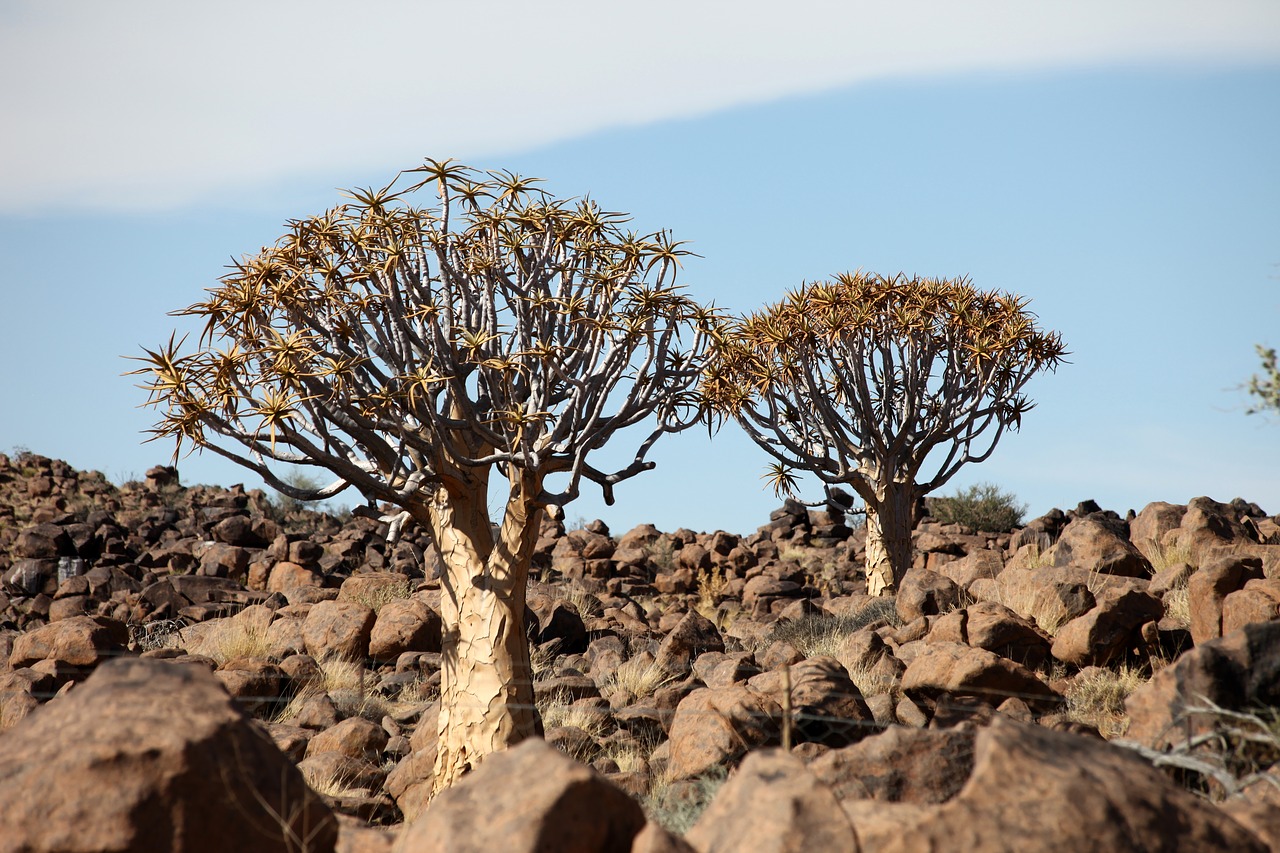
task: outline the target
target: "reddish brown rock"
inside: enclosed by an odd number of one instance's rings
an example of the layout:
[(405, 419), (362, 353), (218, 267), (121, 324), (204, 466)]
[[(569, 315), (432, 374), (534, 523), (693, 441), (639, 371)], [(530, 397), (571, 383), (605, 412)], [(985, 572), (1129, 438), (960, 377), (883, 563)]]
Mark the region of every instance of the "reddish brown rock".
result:
[(1191, 563), (1203, 568), (1213, 559), (1229, 554), (1242, 546), (1251, 544), (1256, 541), (1230, 505), (1221, 503), (1206, 497), (1197, 497), (1190, 501), (1177, 532), (1172, 537), (1180, 546), (1189, 550)]
[(1157, 620), (1163, 615), (1163, 605), (1160, 599), (1146, 592), (1126, 588), (1104, 591), (1099, 595), (1096, 606), (1084, 615), (1072, 620), (1059, 628), (1052, 645), (1052, 654), (1058, 660), (1078, 666), (1092, 665), (1103, 666), (1115, 659), (1137, 643), (1141, 626), (1145, 623)]
[(1246, 582), (1243, 588), (1227, 595), (1222, 604), (1222, 629), (1224, 636), (1248, 624), (1270, 621), (1280, 617), (1280, 579), (1253, 579)]
[(781, 707), (772, 699), (750, 690), (744, 686), (695, 690), (681, 701), (672, 720), (670, 732), (671, 758), (668, 771), (672, 779), (686, 779), (696, 777), (714, 768), (731, 765), (750, 749), (778, 742)]
[(791, 708), (793, 720), (793, 743), (811, 742), (833, 747), (842, 747), (875, 732), (880, 728), (858, 689), (841, 663), (831, 657), (812, 657), (791, 665), (787, 671), (774, 670), (749, 678), (748, 687), (769, 697), (781, 707), (786, 693), (785, 685), (789, 675)]
[(23, 634), (16, 639), (9, 657), (9, 666), (15, 668), (29, 666), (41, 660), (51, 660), (74, 667), (92, 667), (109, 658), (125, 654), (129, 635), (124, 625), (116, 620), (95, 616), (77, 616), (48, 624)]
[(1094, 513), (1073, 520), (1063, 529), (1057, 541), (1046, 555), (1046, 560), (1053, 566), (1071, 565), (1103, 574), (1130, 577), (1148, 577), (1151, 573), (1150, 563), (1126, 536), (1123, 522), (1104, 513)]
[(499, 850), (509, 853), (628, 853), (647, 820), (635, 800), (585, 766), (579, 764), (535, 737), (506, 751), (489, 756), (478, 767), (432, 801), (424, 813), (401, 832), (394, 849), (406, 853), (492, 853)]
[(700, 853), (738, 853), (749, 850), (755, 853), (789, 853), (793, 851), (858, 851), (859, 845), (854, 831), (831, 790), (804, 766), (800, 759), (779, 750), (762, 750), (750, 754), (720, 790), (711, 804), (684, 839)]
[(378, 660), (393, 660), (403, 653), (409, 651), (439, 652), (441, 648), (441, 621), (439, 615), (417, 597), (388, 601), (377, 613), (369, 641), (369, 655)]
[(1187, 506), (1161, 502), (1153, 502), (1144, 507), (1130, 522), (1130, 541), (1151, 563), (1161, 562), (1166, 550), (1166, 538), (1170, 532), (1179, 528), (1187, 510)]
[(374, 611), (363, 605), (348, 601), (320, 601), (311, 607), (303, 625), (303, 634), (308, 653), (316, 658), (337, 657), (352, 659), (362, 659), (368, 655), (370, 638), (375, 619)]
[(1150, 747), (1160, 749), (1211, 730), (1214, 724), (1214, 715), (1190, 712), (1206, 710), (1205, 700), (1228, 710), (1246, 710), (1253, 707), (1280, 705), (1280, 620), (1248, 625), (1223, 638), (1208, 641), (1183, 654), (1177, 661), (1156, 673), (1151, 681), (1135, 690), (1126, 701), (1125, 710), (1131, 721), (1125, 737)]
[(966, 783), (973, 769), (974, 728), (963, 725), (951, 729), (929, 730), (895, 726), (853, 745), (829, 752), (809, 764), (810, 771), (831, 788), (839, 800), (868, 799), (892, 803), (939, 804), (951, 799)]
[(1224, 602), (1227, 596), (1243, 587), (1248, 580), (1262, 578), (1262, 562), (1255, 558), (1226, 555), (1217, 557), (1204, 564), (1191, 575), (1188, 584), (1188, 599), (1190, 603), (1190, 629), (1193, 642), (1197, 644), (1219, 637), (1223, 635), (1222, 615)]
[(280, 561), (270, 571), (265, 588), (271, 592), (283, 592), (300, 587), (320, 587), (323, 583), (323, 578), (317, 570), (287, 561)]
[(1014, 722), (998, 716), (976, 734), (972, 775), (960, 792), (946, 803), (917, 814), (894, 835), (881, 836), (878, 853), (936, 850), (963, 850), (972, 853), (1047, 853), (1059, 851), (1096, 850), (1111, 853), (1147, 853), (1154, 850), (1260, 853), (1268, 849), (1258, 838), (1214, 806), (1183, 789), (1137, 755), (1102, 741)]
[(946, 642), (961, 643), (984, 649), (1032, 668), (1038, 667), (1048, 655), (1050, 644), (1048, 637), (1035, 625), (1001, 604), (988, 601), (980, 601), (966, 608), (938, 617), (926, 638), (926, 643)]
[(352, 757), (375, 761), (379, 760), (388, 740), (388, 735), (380, 725), (359, 717), (351, 717), (313, 736), (308, 743), (307, 755), (313, 755), (323, 752), (335, 752)]
[(704, 652), (723, 652), (725, 648), (724, 642), (714, 623), (694, 610), (689, 610), (663, 640), (656, 654), (655, 664), (674, 677), (681, 677), (690, 672), (694, 659)]
[(912, 568), (908, 571), (901, 582), (896, 598), (896, 607), (898, 615), (902, 622), (909, 623), (922, 616), (935, 615), (955, 609), (960, 605), (961, 588), (948, 577), (933, 571)]
[(933, 701), (944, 694), (977, 698), (995, 707), (1009, 697), (1017, 697), (1036, 704), (1052, 704), (1060, 698), (1033, 673), (1020, 665), (982, 649), (951, 643), (928, 644), (909, 662), (902, 681), (902, 689), (909, 697)]
[(158, 850), (206, 851), (278, 851), (305, 837), (311, 850), (332, 850), (338, 832), (333, 816), (264, 732), (235, 707), (215, 678), (199, 667), (136, 659), (105, 662), (84, 684), (8, 732), (0, 742), (0, 799), (4, 806), (0, 851), (55, 851)]

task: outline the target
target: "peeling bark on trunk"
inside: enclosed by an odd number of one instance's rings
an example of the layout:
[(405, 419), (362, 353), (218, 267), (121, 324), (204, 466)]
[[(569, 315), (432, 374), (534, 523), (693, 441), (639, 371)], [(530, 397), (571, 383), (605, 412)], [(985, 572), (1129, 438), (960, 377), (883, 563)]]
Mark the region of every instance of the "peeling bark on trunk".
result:
[(911, 484), (894, 482), (877, 490), (876, 501), (867, 501), (866, 523), (867, 527), (866, 552), (867, 594), (877, 596), (895, 594), (904, 575), (910, 567), (912, 556), (911, 538), (915, 489)]
[(433, 785), (435, 793), (446, 789), (487, 756), (542, 732), (535, 706), (529, 650), (524, 621), (527, 577), (542, 510), (531, 498), (538, 490), (531, 481), (514, 482), (496, 542), (486, 510), (485, 491), (476, 491), (474, 484), (461, 495), (441, 488), (428, 508), (430, 522), (445, 564), (441, 602), (443, 629), (439, 738)]

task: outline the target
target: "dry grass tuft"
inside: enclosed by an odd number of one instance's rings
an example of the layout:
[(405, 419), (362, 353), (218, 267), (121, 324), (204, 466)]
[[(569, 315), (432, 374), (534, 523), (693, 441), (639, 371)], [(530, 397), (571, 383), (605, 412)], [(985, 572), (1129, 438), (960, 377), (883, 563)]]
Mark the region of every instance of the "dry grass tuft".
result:
[(1096, 727), (1103, 737), (1109, 740), (1123, 735), (1129, 723), (1124, 707), (1125, 701), (1132, 692), (1151, 679), (1151, 667), (1125, 664), (1115, 669), (1101, 669), (1073, 680), (1066, 694), (1068, 716), (1075, 721)]
[(648, 653), (624, 661), (607, 680), (603, 693), (608, 694), (613, 692), (622, 691), (635, 698), (649, 696), (658, 689), (674, 680), (673, 674), (664, 669)]
[(346, 594), (346, 599), (369, 608), (376, 614), (387, 604), (393, 601), (406, 599), (412, 597), (416, 590), (415, 584), (411, 581), (397, 581), (364, 588)]

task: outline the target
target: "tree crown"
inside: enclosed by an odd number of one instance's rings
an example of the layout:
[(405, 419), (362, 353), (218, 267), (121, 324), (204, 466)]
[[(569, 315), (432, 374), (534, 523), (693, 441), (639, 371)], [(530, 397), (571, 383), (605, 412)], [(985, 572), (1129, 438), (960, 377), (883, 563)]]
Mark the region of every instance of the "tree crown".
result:
[[(269, 484), (294, 498), (321, 499), (354, 484), (368, 497), (402, 505), (426, 483), (444, 483), (457, 472), (491, 466), (537, 474), (567, 473), (564, 488), (539, 495), (542, 503), (561, 504), (576, 496), (582, 478), (600, 483), (610, 501), (613, 484), (653, 465), (644, 456), (659, 434), (688, 426), (702, 416), (694, 390), (717, 314), (686, 297), (674, 277), (685, 250), (664, 231), (642, 235), (622, 230), (627, 217), (605, 210), (589, 199), (556, 201), (533, 180), (507, 172), (482, 172), (448, 161), (428, 161), (381, 188), (351, 191), (350, 200), (319, 215), (290, 222), (278, 243), (237, 261), (206, 298), (175, 314), (197, 317), (204, 327), (193, 352), (176, 338), (140, 357), (150, 404), (163, 412), (152, 437), (175, 439), (177, 457), (184, 442), (219, 453), (260, 473)], [(629, 466), (611, 474), (592, 469), (585, 457), (618, 431), (649, 420), (654, 426)], [(321, 490), (299, 490), (282, 481), (272, 468), (275, 463), (323, 467), (339, 479)], [(430, 207), (414, 206), (414, 195), (433, 191)]]
[[(937, 472), (920, 486), (924, 492), (940, 486), (964, 463), (985, 460), (1006, 428), (1017, 428), (1032, 404), (1020, 391), (1032, 375), (1043, 369), (1053, 370), (1066, 354), (1059, 334), (1039, 330), (1024, 298), (1005, 293), (978, 291), (969, 280), (877, 275), (859, 272), (838, 275), (833, 281), (805, 284), (776, 304), (724, 324), (701, 387), (705, 403), (715, 412), (735, 418), (776, 461), (769, 475), (779, 493), (793, 490), (796, 469), (812, 472), (829, 485), (850, 483), (866, 499), (874, 499), (867, 485), (878, 481), (919, 482), (919, 469), (932, 449), (949, 444)], [(990, 441), (983, 450), (974, 443), (985, 431)]]

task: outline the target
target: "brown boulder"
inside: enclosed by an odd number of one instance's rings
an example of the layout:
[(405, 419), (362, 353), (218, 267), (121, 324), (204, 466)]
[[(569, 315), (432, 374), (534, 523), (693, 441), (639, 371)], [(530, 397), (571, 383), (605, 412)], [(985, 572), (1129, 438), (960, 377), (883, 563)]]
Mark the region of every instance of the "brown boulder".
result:
[(334, 752), (351, 757), (375, 761), (379, 760), (388, 740), (387, 732), (379, 725), (360, 717), (351, 717), (317, 734), (309, 740), (307, 751), (308, 756), (324, 752)]
[(1063, 530), (1057, 541), (1044, 557), (1053, 566), (1075, 566), (1103, 574), (1130, 577), (1148, 577), (1151, 573), (1151, 564), (1127, 537), (1123, 522), (1105, 513), (1095, 513), (1072, 520)]
[(9, 666), (15, 669), (28, 666), (42, 660), (50, 660), (73, 667), (93, 667), (108, 658), (124, 654), (128, 640), (127, 628), (117, 620), (96, 616), (77, 616), (47, 624), (19, 636), (14, 642), (9, 658)]
[(725, 648), (724, 641), (714, 623), (695, 610), (689, 610), (663, 640), (657, 651), (655, 663), (664, 672), (674, 677), (682, 677), (691, 671), (693, 661), (703, 652), (723, 652)]
[(1046, 635), (1031, 622), (999, 603), (988, 601), (980, 601), (966, 608), (939, 617), (932, 625), (925, 641), (932, 643), (941, 641), (961, 643), (984, 649), (1032, 668), (1038, 667), (1048, 655), (1050, 642)]
[(1201, 565), (1200, 569), (1192, 574), (1188, 582), (1188, 598), (1190, 605), (1190, 630), (1193, 642), (1197, 644), (1222, 636), (1223, 632), (1222, 622), (1223, 604), (1227, 596), (1243, 587), (1248, 580), (1262, 578), (1262, 565), (1259, 559), (1230, 555), (1220, 555)]
[(389, 601), (376, 613), (376, 620), (371, 630), (369, 645), (369, 655), (378, 660), (393, 660), (406, 651), (440, 652), (442, 639), (442, 623), (439, 615), (417, 597)]
[(1087, 613), (1068, 622), (1059, 629), (1052, 644), (1052, 654), (1057, 660), (1078, 666), (1093, 665), (1104, 666), (1126, 651), (1137, 640), (1142, 624), (1160, 619), (1163, 614), (1163, 605), (1160, 599), (1146, 592), (1128, 588), (1106, 590), (1100, 593), (1095, 607)]
[(866, 799), (895, 803), (938, 804), (951, 799), (966, 783), (973, 768), (974, 728), (963, 725), (948, 729), (932, 730), (895, 726), (850, 746), (829, 752), (809, 764), (810, 771), (831, 788), (839, 800)]
[(1047, 853), (1059, 851), (1096, 850), (1111, 853), (1147, 853), (1159, 850), (1248, 853), (1263, 853), (1267, 848), (1258, 838), (1209, 803), (1178, 786), (1135, 754), (1097, 739), (1058, 732), (997, 717), (976, 733), (973, 772), (962, 790), (946, 803), (919, 815), (896, 835), (881, 836), (880, 853), (937, 850), (963, 850), (972, 853)]
[(908, 664), (902, 680), (902, 691), (912, 698), (933, 702), (944, 694), (976, 698), (994, 706), (1013, 696), (1035, 704), (1053, 704), (1060, 698), (1033, 673), (1022, 666), (986, 650), (953, 643), (924, 644), (920, 651)]
[(424, 813), (401, 832), (394, 849), (403, 853), (494, 853), (532, 853), (551, 850), (560, 853), (630, 853), (633, 841), (647, 823), (643, 812), (634, 799), (592, 771), (534, 737), (504, 752), (493, 754), (457, 783), (434, 798)]
[(898, 615), (902, 622), (909, 623), (924, 615), (935, 615), (955, 609), (960, 605), (961, 589), (954, 581), (942, 574), (924, 569), (913, 568), (907, 571), (900, 584), (895, 603)]
[(696, 689), (680, 702), (672, 719), (670, 732), (671, 756), (668, 772), (672, 779), (686, 779), (698, 776), (712, 769), (733, 763), (750, 749), (778, 742), (782, 711), (778, 703), (743, 686)]
[(83, 685), (22, 722), (0, 740), (0, 801), (4, 802), (4, 833), (0, 833), (0, 851), (56, 851), (161, 850), (186, 851), (275, 851), (290, 849), (332, 850), (338, 832), (333, 816), (263, 730), (236, 708), (215, 678), (201, 667), (138, 659), (106, 661)]
[(773, 749), (752, 752), (723, 786), (696, 824), (685, 836), (685, 840), (700, 853), (738, 853), (742, 851), (788, 853), (792, 851), (859, 851), (858, 839), (832, 791), (810, 771), (798, 757)]
[(1130, 542), (1152, 563), (1163, 562), (1166, 538), (1169, 532), (1179, 528), (1187, 510), (1187, 506), (1161, 502), (1152, 502), (1142, 509), (1130, 522)]
[(376, 618), (373, 610), (361, 604), (349, 601), (319, 601), (311, 606), (303, 625), (303, 634), (308, 654), (316, 658), (338, 657), (350, 659), (362, 659), (368, 655), (371, 632)]
[(1206, 700), (1231, 712), (1261, 706), (1272, 707), (1280, 705), (1280, 620), (1247, 625), (1225, 637), (1208, 641), (1183, 654), (1177, 661), (1156, 673), (1151, 681), (1135, 690), (1126, 701), (1125, 710), (1131, 721), (1125, 737), (1151, 748), (1161, 749), (1213, 729), (1213, 715), (1191, 712), (1204, 709)]
[(1203, 567), (1216, 556), (1220, 556), (1256, 542), (1248, 527), (1241, 522), (1236, 511), (1228, 504), (1224, 504), (1205, 497), (1197, 497), (1190, 501), (1177, 532), (1169, 537), (1180, 546), (1190, 551), (1189, 563)]
[[(842, 664), (833, 657), (812, 657), (789, 666), (790, 695), (794, 743), (810, 742), (838, 748), (862, 739), (880, 728), (857, 687)], [(767, 696), (784, 708), (786, 674), (780, 670), (772, 670), (748, 679), (749, 688)]]
[(1243, 588), (1227, 595), (1222, 604), (1222, 629), (1224, 636), (1248, 624), (1270, 621), (1280, 617), (1280, 579), (1253, 579), (1246, 582)]

